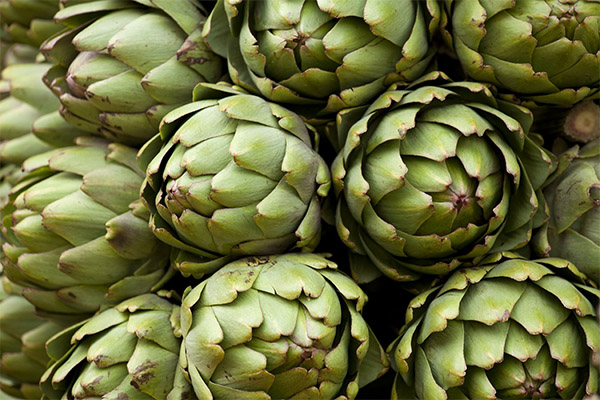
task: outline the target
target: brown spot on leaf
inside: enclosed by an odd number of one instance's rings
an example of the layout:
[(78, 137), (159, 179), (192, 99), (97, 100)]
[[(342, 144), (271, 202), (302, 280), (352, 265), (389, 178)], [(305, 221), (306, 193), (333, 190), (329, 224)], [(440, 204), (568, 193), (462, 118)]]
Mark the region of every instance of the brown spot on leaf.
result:
[(157, 362), (153, 362), (147, 359), (132, 372), (133, 377), (130, 383), (133, 386), (137, 389), (141, 391), (140, 387), (148, 383), (155, 375), (152, 369), (156, 367), (158, 364)]

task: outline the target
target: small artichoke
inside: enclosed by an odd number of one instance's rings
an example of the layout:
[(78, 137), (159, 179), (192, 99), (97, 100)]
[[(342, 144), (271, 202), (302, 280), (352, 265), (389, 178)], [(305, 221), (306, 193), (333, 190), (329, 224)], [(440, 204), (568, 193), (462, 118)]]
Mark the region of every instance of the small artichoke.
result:
[(544, 203), (539, 189), (555, 166), (552, 155), (538, 144), (536, 136), (528, 133), (532, 117), (527, 109), (495, 98), (488, 85), (474, 82), (451, 82), (443, 73), (433, 73), (406, 87), (385, 92), (366, 109), (360, 108), (340, 113), (338, 127), (339, 141), (345, 145), (332, 166), (335, 191), (340, 198), (336, 216), (337, 231), (352, 252), (351, 263), (356, 279), (364, 282), (376, 278), (380, 273), (399, 281), (419, 279), (420, 274), (445, 274), (461, 265), (472, 264), (490, 252), (516, 249), (524, 246), (529, 242), (533, 228), (541, 225), (546, 218)]
[(222, 74), (220, 58), (205, 48), (201, 38), (201, 30), (204, 19), (202, 8), (194, 0), (169, 0), (165, 1), (125, 0), (99, 1), (68, 5), (56, 14), (55, 18), (69, 27), (49, 38), (42, 46), (41, 50), (58, 63), (46, 74), (45, 81), (62, 102), (61, 112), (67, 121), (84, 130), (105, 136), (112, 141), (138, 146), (156, 134), (161, 119), (170, 110), (191, 101), (193, 87), (200, 82), (216, 82)]
[(576, 145), (561, 155), (559, 168), (544, 187), (544, 194), (550, 210), (550, 219), (536, 234), (533, 242), (534, 248), (539, 255), (564, 258), (572, 262), (584, 273), (597, 284), (600, 284), (600, 138), (583, 146)]
[(127, 298), (146, 292), (159, 285), (170, 274), (168, 249), (155, 238), (147, 225), (148, 212), (138, 199), (143, 173), (136, 167), (135, 150), (122, 145), (109, 144), (101, 139), (88, 139), (79, 140), (80, 145), (51, 151), (28, 159), (22, 166), (28, 173), (12, 190), (8, 203), (2, 210), (2, 234), (7, 241), (3, 246), (5, 274), (10, 280), (25, 287), (22, 294), (42, 313), (55, 317), (86, 316), (95, 312), (102, 305), (113, 305)]
[(597, 98), (600, 94), (600, 3), (595, 0), (503, 0), (493, 1), (473, 0), (445, 1), (445, 10), (442, 25), (448, 24), (446, 37), (451, 42), (466, 73), (474, 80), (493, 83), (505, 93), (514, 94), (520, 99), (539, 104), (569, 106), (586, 98)]
[(155, 294), (145, 294), (128, 300), (56, 335), (47, 344), (48, 353), (54, 361), (42, 378), (41, 387), (44, 392), (43, 399), (52, 400), (60, 398), (65, 400), (88, 399), (176, 400), (193, 399), (191, 389), (177, 365), (180, 348), (179, 306)]
[(411, 81), (419, 77), (428, 65), (435, 52), (431, 40), (440, 19), (440, 5), (435, 1), (414, 1), (410, 0), (380, 1), (353, 0), (349, 1), (314, 0), (286, 1), (255, 1), (219, 0), (206, 22), (203, 33), (209, 46), (221, 56), (227, 57), (230, 75), (233, 82), (274, 102), (310, 106), (323, 115), (345, 108), (364, 104), (385, 90), (390, 83), (400, 80)]
[(336, 269), (337, 265), (317, 254), (290, 253), (276, 256), (247, 258), (230, 263), (184, 295), (181, 312), (181, 321), (183, 341), (181, 360), (190, 378), (197, 397), (201, 399), (287, 399), (291, 398), (322, 399), (354, 399), (361, 387), (376, 379), (387, 370), (387, 359), (375, 337), (360, 313), (367, 298), (356, 283)]
[(293, 247), (311, 251), (319, 242), (321, 230), (320, 198), (327, 196), (330, 185), (329, 171), (324, 161), (313, 148), (311, 128), (303, 123), (299, 116), (278, 105), (223, 85), (206, 85), (203, 99), (173, 111), (165, 117), (160, 133), (140, 151), (140, 163), (147, 166), (147, 179), (142, 189), (142, 195), (152, 214), (150, 224), (157, 236), (166, 243), (180, 250), (176, 259), (179, 269), (186, 275), (193, 274), (197, 277), (211, 272), (235, 257), (281, 253)]
[(600, 326), (597, 321), (595, 305), (600, 295), (600, 291), (583, 284), (583, 277), (573, 265), (564, 260), (551, 258), (535, 261), (521, 259), (509, 254), (504, 255), (496, 253), (477, 267), (457, 270), (444, 285), (425, 292), (413, 299), (406, 313), (406, 324), (402, 329), (399, 337), (388, 350), (397, 374), (392, 394), (393, 399), (413, 398), (431, 400), (442, 399), (581, 399), (598, 391), (598, 372), (591, 363), (592, 353), (600, 349)]
[(42, 395), (39, 385), (39, 381), (50, 359), (46, 354), (45, 343), (52, 336), (66, 327), (59, 323), (46, 321), (35, 314), (35, 308), (21, 294), (22, 287), (14, 284), (1, 276), (0, 278), (0, 395), (7, 394), (20, 399), (40, 399)]

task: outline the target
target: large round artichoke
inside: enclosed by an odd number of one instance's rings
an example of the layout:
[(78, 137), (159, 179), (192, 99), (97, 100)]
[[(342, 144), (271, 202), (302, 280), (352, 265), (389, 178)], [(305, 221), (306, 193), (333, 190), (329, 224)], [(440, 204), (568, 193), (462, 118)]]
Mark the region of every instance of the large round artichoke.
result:
[(20, 399), (41, 399), (42, 393), (38, 384), (50, 359), (46, 354), (45, 342), (64, 328), (64, 324), (47, 321), (36, 315), (34, 306), (21, 296), (22, 287), (15, 285), (4, 277), (0, 279), (0, 393), (3, 400), (5, 393)]
[(540, 256), (561, 257), (572, 262), (591, 279), (600, 285), (600, 138), (582, 147), (575, 146), (561, 155), (559, 167), (554, 176), (547, 183), (544, 189), (544, 194), (550, 210), (550, 219), (534, 237), (534, 248)]
[(154, 294), (145, 294), (125, 301), (114, 308), (109, 308), (81, 324), (73, 326), (53, 337), (47, 344), (48, 353), (54, 362), (43, 375), (41, 385), (45, 395), (42, 399), (53, 400), (60, 398), (67, 400), (83, 399), (180, 400), (193, 398), (191, 388), (177, 365), (180, 349), (179, 306)]
[(445, 1), (447, 14), (442, 25), (449, 21), (449, 38), (466, 73), (474, 80), (493, 83), (505, 92), (517, 95), (520, 99), (531, 100), (535, 103), (568, 106), (581, 100), (600, 96), (600, 3), (595, 0), (503, 0), (493, 1), (471, 0)]
[(416, 297), (409, 306), (400, 336), (389, 348), (393, 368), (398, 372), (391, 398), (400, 399), (410, 398), (431, 400), (440, 399), (581, 399), (598, 391), (598, 372), (591, 363), (592, 353), (600, 349), (600, 327), (597, 321), (594, 303), (598, 301), (600, 291), (584, 284), (576, 268), (565, 260), (551, 259), (531, 261), (495, 253), (479, 267), (456, 271), (443, 286), (432, 289)]
[(169, 111), (192, 100), (192, 89), (198, 82), (215, 81), (222, 75), (220, 58), (204, 48), (201, 36), (201, 28), (205, 19), (198, 3), (192, 0), (147, 1), (143, 0), (116, 0), (111, 2), (95, 1), (68, 6), (56, 14), (55, 18), (70, 27), (49, 38), (42, 46), (42, 50), (58, 64), (49, 71), (45, 80), (62, 102), (61, 113), (71, 124), (88, 131), (101, 134), (114, 141), (139, 146), (156, 133), (161, 119)]
[(312, 106), (318, 112), (326, 114), (348, 107), (364, 104), (383, 91), (392, 82), (400, 80), (413, 81), (422, 74), (436, 51), (431, 43), (432, 35), (436, 31), (440, 15), (440, 7), (436, 1), (413, 1), (409, 0), (383, 1), (352, 0), (348, 1), (314, 0), (286, 1), (253, 1), (219, 0), (205, 25), (203, 34), (214, 51), (227, 57), (230, 75), (234, 82), (275, 102)]
[(259, 97), (242, 93), (222, 84), (205, 88), (207, 99), (195, 102), (175, 110), (165, 117), (161, 132), (143, 148), (140, 154), (142, 164), (148, 164), (147, 180), (142, 190), (143, 197), (152, 213), (150, 224), (158, 238), (181, 250), (176, 260), (181, 271), (186, 275), (193, 274), (198, 277), (221, 266), (233, 257), (282, 253), (293, 247), (311, 250), (319, 243), (321, 228), (320, 198), (327, 195), (330, 185), (330, 175), (326, 164), (312, 147), (313, 134), (297, 115), (276, 104), (267, 102)]
[(122, 145), (108, 144), (101, 139), (80, 141), (81, 146), (59, 149), (30, 158), (22, 166), (29, 174), (13, 188), (9, 203), (2, 210), (2, 234), (8, 242), (3, 245), (5, 273), (11, 281), (24, 286), (23, 295), (41, 312), (58, 317), (62, 315), (87, 315), (96, 311), (103, 304), (114, 304), (132, 296), (146, 292), (160, 283), (171, 271), (168, 265), (169, 250), (155, 238), (147, 225), (148, 212), (138, 199), (143, 173), (136, 167), (135, 150)]
[(339, 134), (345, 143), (332, 168), (335, 188), (340, 200), (337, 212), (337, 227), (340, 237), (353, 250), (352, 266), (357, 279), (367, 281), (377, 276), (377, 271), (368, 265), (373, 264), (385, 275), (395, 280), (415, 280), (419, 274), (444, 274), (464, 263), (471, 263), (489, 252), (514, 249), (526, 245), (530, 239), (533, 227), (540, 226), (546, 218), (543, 201), (538, 190), (554, 167), (550, 153), (539, 146), (536, 137), (528, 134), (532, 114), (527, 109), (496, 99), (487, 85), (473, 82), (450, 82), (442, 73), (433, 73), (404, 89), (390, 90), (382, 95), (363, 112), (358, 108), (359, 120), (352, 125), (343, 118), (352, 119), (352, 112), (340, 114)]
[(335, 270), (338, 266), (319, 255), (297, 253), (267, 257), (253, 257), (236, 261), (224, 267), (183, 296), (181, 321), (183, 342), (181, 360), (190, 378), (197, 397), (201, 399), (354, 399), (359, 388), (374, 380), (387, 370), (387, 358), (360, 313), (367, 297), (349, 277)]

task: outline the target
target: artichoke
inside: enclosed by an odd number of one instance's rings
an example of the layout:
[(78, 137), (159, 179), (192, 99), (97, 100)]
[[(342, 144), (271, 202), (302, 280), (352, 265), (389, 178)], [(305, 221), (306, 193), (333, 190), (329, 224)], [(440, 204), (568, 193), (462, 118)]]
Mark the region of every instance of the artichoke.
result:
[(515, 94), (520, 99), (536, 104), (569, 106), (586, 98), (597, 98), (600, 94), (600, 3), (595, 0), (545, 0), (541, 1), (519, 0), (484, 1), (480, 0), (445, 1), (446, 14), (442, 18), (442, 26), (448, 24), (446, 34), (467, 74), (474, 80), (492, 83), (508, 94)]
[(332, 172), (336, 194), (340, 196), (336, 216), (338, 234), (352, 251), (351, 262), (355, 278), (362, 282), (372, 280), (381, 273), (398, 281), (419, 279), (420, 274), (445, 274), (461, 265), (470, 265), (488, 253), (523, 247), (529, 242), (533, 228), (541, 225), (546, 218), (543, 198), (539, 189), (555, 166), (552, 155), (538, 144), (536, 135), (528, 134), (532, 115), (527, 109), (495, 98), (488, 85), (472, 82), (450, 82), (443, 73), (433, 73), (403, 89), (396, 88), (383, 94), (368, 107), (347, 111), (338, 115), (339, 139), (345, 146), (333, 163)]
[(81, 129), (107, 137), (112, 141), (138, 146), (157, 133), (161, 118), (169, 111), (192, 100), (192, 90), (197, 83), (207, 81), (216, 82), (222, 74), (220, 58), (205, 48), (201, 39), (201, 29), (204, 19), (200, 6), (194, 0), (170, 0), (164, 1), (126, 0), (99, 1), (68, 5), (56, 14), (55, 18), (69, 27), (49, 38), (42, 46), (42, 51), (58, 63), (46, 74), (45, 81), (62, 102), (61, 112), (65, 119)]
[(421, 1), (401, 0), (391, 2), (358, 0), (339, 2), (327, 0), (263, 1), (219, 0), (205, 24), (203, 33), (209, 46), (228, 61), (229, 73), (233, 82), (274, 102), (305, 106), (321, 114), (334, 113), (344, 108), (364, 104), (385, 90), (390, 83), (400, 80), (411, 81), (419, 77), (428, 65), (435, 52), (430, 39), (437, 28), (440, 16), (440, 5), (434, 0)]
[(64, 328), (63, 324), (44, 320), (35, 314), (34, 307), (24, 298), (20, 295), (22, 288), (2, 277), (0, 287), (0, 394), (6, 394), (25, 399), (40, 399), (42, 395), (39, 385), (39, 381), (46, 368), (49, 358), (46, 353), (45, 342)]
[(572, 262), (584, 273), (599, 285), (600, 283), (600, 138), (583, 146), (576, 145), (561, 155), (559, 168), (550, 180), (545, 185), (544, 194), (550, 210), (550, 219), (536, 234), (533, 242), (534, 248), (539, 255), (564, 258)]
[(0, 0), (0, 21), (13, 42), (25, 44), (38, 48), (43, 41), (60, 30), (62, 27), (54, 22), (53, 17), (59, 8), (59, 0)]
[(41, 386), (44, 392), (44, 399), (101, 399), (170, 400), (191, 399), (191, 389), (177, 365), (180, 348), (179, 306), (154, 294), (145, 294), (128, 300), (60, 333), (52, 338), (47, 345), (48, 352), (54, 361), (42, 378)]
[(320, 240), (321, 225), (320, 198), (327, 196), (330, 185), (330, 175), (326, 164), (312, 147), (311, 128), (303, 123), (299, 116), (278, 105), (223, 85), (208, 85), (196, 91), (196, 101), (173, 111), (165, 117), (161, 132), (140, 151), (140, 163), (147, 166), (147, 179), (142, 189), (142, 195), (152, 214), (150, 224), (156, 235), (164, 242), (178, 249), (175, 259), (182, 273), (198, 277), (214, 271), (234, 257), (282, 253), (293, 247), (311, 251)]
[(45, 63), (28, 63), (24, 64), (14, 64), (2, 70), (2, 79), (1, 84), (10, 96), (0, 100), (0, 161), (4, 164), (21, 164), (26, 158), (52, 149), (52, 147), (35, 136), (32, 131), (34, 122), (43, 115), (58, 109), (59, 104), (51, 92), (44, 85), (42, 78), (43, 74), (50, 68), (51, 64)]
[(360, 313), (366, 299), (365, 293), (350, 278), (336, 270), (337, 265), (317, 254), (290, 253), (276, 256), (247, 258), (230, 263), (184, 295), (181, 312), (181, 322), (183, 342), (181, 360), (190, 378), (197, 397), (201, 399), (285, 399), (293, 398), (320, 399), (354, 399), (360, 388), (387, 371), (387, 358)]
[(600, 349), (600, 326), (597, 321), (594, 303), (598, 301), (600, 291), (583, 284), (583, 277), (573, 265), (564, 260), (552, 258), (536, 261), (520, 259), (508, 254), (494, 254), (477, 267), (456, 271), (444, 285), (430, 290), (414, 298), (406, 312), (406, 324), (402, 329), (399, 337), (389, 348), (393, 368), (398, 372), (391, 398), (442, 399), (581, 399), (598, 391), (598, 372), (591, 364), (592, 353)]
[(56, 318), (72, 316), (84, 317), (96, 311), (100, 306), (114, 304), (132, 296), (144, 293), (160, 285), (172, 272), (168, 265), (169, 250), (153, 236), (147, 225), (148, 213), (139, 200), (139, 188), (143, 180), (143, 173), (136, 167), (135, 150), (122, 145), (109, 144), (100, 139), (88, 139), (79, 140), (80, 145), (51, 151), (28, 159), (22, 166), (29, 173), (13, 188), (8, 204), (2, 210), (2, 234), (8, 242), (3, 245), (5, 273), (10, 280), (25, 287), (23, 294), (40, 312)]

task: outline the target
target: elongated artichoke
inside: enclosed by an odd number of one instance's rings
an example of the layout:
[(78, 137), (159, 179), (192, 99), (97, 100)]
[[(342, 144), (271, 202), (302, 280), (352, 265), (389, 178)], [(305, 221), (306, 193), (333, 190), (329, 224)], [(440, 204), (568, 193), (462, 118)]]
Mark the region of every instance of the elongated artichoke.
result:
[(10, 37), (12, 41), (19, 43), (30, 45), (37, 48), (46, 39), (60, 30), (62, 27), (54, 22), (53, 17), (59, 8), (59, 0), (0, 0), (0, 22)]
[(43, 84), (42, 77), (52, 65), (48, 63), (37, 63), (31, 62), (13, 64), (5, 68), (2, 72), (2, 79), (0, 83), (0, 93), (3, 89), (8, 96), (0, 101), (0, 163), (5, 164), (12, 164), (19, 165), (27, 158), (54, 148), (73, 145), (77, 137), (90, 135), (88, 133), (76, 128), (63, 119), (58, 112), (59, 104), (52, 92)]
[(113, 308), (109, 308), (81, 324), (69, 328), (55, 336), (47, 344), (48, 352), (55, 362), (50, 366), (42, 378), (43, 399), (93, 399), (170, 400), (193, 399), (191, 389), (177, 365), (180, 348), (179, 306), (154, 294), (145, 294), (125, 301)]
[(503, 0), (493, 1), (471, 0), (445, 1), (446, 14), (441, 25), (449, 24), (447, 34), (466, 73), (475, 80), (492, 83), (508, 94), (515, 94), (519, 99), (541, 104), (568, 106), (587, 98), (597, 98), (600, 94), (600, 3), (595, 0)]
[(564, 258), (572, 262), (593, 281), (600, 285), (600, 138), (583, 146), (575, 146), (561, 155), (559, 168), (551, 179), (547, 183), (544, 189), (544, 194), (550, 210), (550, 219), (536, 234), (533, 242), (534, 248), (539, 255)]
[(21, 294), (22, 287), (15, 285), (3, 276), (0, 281), (0, 394), (3, 400), (5, 393), (20, 399), (40, 399), (42, 395), (39, 385), (39, 381), (44, 372), (49, 361), (45, 348), (45, 342), (64, 328), (64, 324), (46, 321), (35, 314), (35, 308)]
[(337, 229), (340, 236), (353, 253), (352, 260), (353, 273), (358, 281), (370, 281), (381, 273), (395, 280), (415, 280), (422, 274), (445, 274), (461, 265), (470, 264), (490, 252), (515, 249), (527, 245), (533, 228), (541, 225), (546, 218), (540, 187), (555, 166), (551, 154), (538, 145), (536, 136), (528, 134), (532, 114), (525, 108), (495, 99), (488, 85), (472, 82), (451, 82), (441, 73), (433, 73), (403, 89), (391, 90), (383, 94), (364, 111), (359, 109), (341, 115), (339, 127), (340, 142), (345, 144), (332, 167), (335, 191), (340, 197), (336, 218)]
[(344, 108), (364, 104), (382, 92), (391, 83), (398, 80), (413, 81), (422, 74), (436, 51), (430, 42), (440, 19), (440, 7), (436, 1), (413, 1), (409, 0), (385, 1), (352, 0), (348, 1), (314, 0), (286, 1), (253, 1), (219, 0), (205, 25), (203, 34), (214, 51), (227, 58), (231, 79), (236, 83), (275, 102), (309, 106), (321, 114), (336, 112)]
[(581, 399), (598, 391), (598, 372), (591, 363), (592, 352), (600, 350), (600, 327), (597, 321), (594, 303), (598, 301), (600, 291), (584, 284), (578, 270), (565, 260), (551, 258), (537, 261), (523, 260), (510, 255), (495, 254), (477, 267), (456, 271), (443, 286), (432, 289), (418, 296), (411, 302), (406, 315), (406, 324), (402, 329), (399, 337), (389, 348), (393, 368), (398, 372), (391, 398), (441, 399)]
[(205, 18), (198, 2), (191, 0), (116, 0), (108, 2), (100, 0), (68, 6), (56, 14), (55, 18), (69, 27), (50, 38), (42, 45), (42, 51), (58, 63), (45, 77), (46, 82), (60, 99), (62, 115), (75, 126), (90, 132), (101, 134), (113, 141), (138, 146), (157, 133), (161, 118), (169, 111), (192, 100), (192, 90), (197, 83), (206, 81), (215, 82), (222, 75), (220, 58), (205, 48), (201, 38), (201, 29)]
[(330, 185), (330, 175), (326, 164), (313, 148), (310, 127), (304, 124), (299, 116), (278, 105), (222, 85), (210, 85), (202, 88), (205, 98), (175, 110), (166, 116), (160, 133), (140, 151), (140, 163), (147, 166), (147, 179), (142, 189), (142, 195), (152, 214), (150, 224), (156, 235), (164, 242), (179, 249), (176, 261), (181, 272), (199, 277), (216, 269), (235, 257), (281, 253), (293, 247), (309, 250), (314, 249), (319, 242), (321, 230), (320, 198), (327, 196)]
[(181, 360), (190, 378), (197, 397), (203, 399), (279, 399), (299, 398), (320, 399), (354, 399), (360, 387), (375, 379), (387, 370), (387, 358), (360, 313), (366, 300), (365, 294), (350, 278), (336, 270), (337, 266), (320, 255), (296, 253), (266, 257), (253, 257), (231, 262), (183, 296), (181, 321), (183, 340)]
[(47, 89), (41, 78), (52, 65), (47, 63), (27, 63), (25, 64), (14, 64), (2, 70), (2, 79), (0, 83), (4, 88), (9, 96), (0, 101), (0, 161), (4, 164), (21, 164), (26, 158), (52, 149), (52, 147), (35, 136), (33, 132), (33, 125), (36, 120), (43, 115), (58, 110), (59, 104), (52, 93)]
[(96, 311), (102, 305), (115, 304), (125, 299), (148, 291), (160, 284), (171, 272), (168, 263), (168, 249), (153, 236), (147, 225), (148, 212), (138, 199), (139, 188), (143, 180), (143, 173), (136, 167), (135, 150), (122, 145), (109, 144), (100, 139), (80, 140), (80, 146), (54, 150), (28, 159), (22, 167), (30, 173), (13, 188), (8, 204), (2, 210), (2, 234), (8, 242), (3, 245), (5, 273), (11, 281), (24, 286), (23, 294), (40, 312), (55, 317), (74, 315), (83, 317)]

